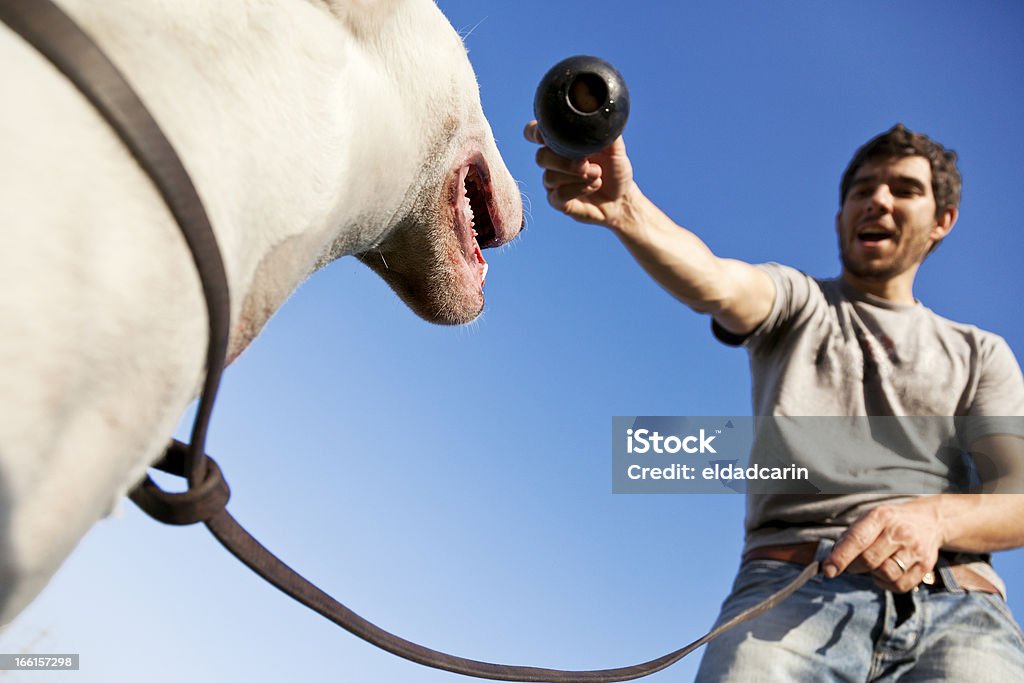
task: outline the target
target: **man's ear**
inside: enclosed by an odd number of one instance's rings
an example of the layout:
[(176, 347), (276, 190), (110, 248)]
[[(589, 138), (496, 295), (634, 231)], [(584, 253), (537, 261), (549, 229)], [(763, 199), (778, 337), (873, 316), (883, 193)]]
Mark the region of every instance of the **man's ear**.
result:
[(950, 206), (938, 218), (934, 227), (933, 227), (930, 235), (936, 243), (941, 241), (949, 234), (956, 222), (959, 214), (958, 208)]

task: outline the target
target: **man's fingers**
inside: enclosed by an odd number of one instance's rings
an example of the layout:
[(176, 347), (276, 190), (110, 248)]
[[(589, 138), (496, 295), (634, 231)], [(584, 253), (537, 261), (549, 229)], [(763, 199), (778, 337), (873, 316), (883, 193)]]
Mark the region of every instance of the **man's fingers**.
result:
[(590, 162), (586, 159), (575, 160), (560, 156), (547, 147), (541, 147), (537, 152), (535, 158), (537, 165), (547, 170), (551, 170), (581, 177), (594, 178), (600, 176), (601, 172), (600, 166)]
[(830, 579), (847, 570), (854, 573), (870, 572), (877, 585), (886, 589), (901, 592), (909, 591), (921, 583), (926, 573), (933, 570), (936, 553), (930, 550), (932, 546), (912, 531), (916, 528), (906, 517), (906, 508), (895, 506), (878, 506), (851, 526), (837, 541), (831, 553), (823, 564), (823, 573)]
[(574, 198), (563, 202), (557, 195), (554, 189), (549, 194), (548, 199), (549, 203), (557, 210), (578, 220), (585, 223), (590, 223), (599, 222), (602, 218), (601, 212), (591, 204), (582, 201), (578, 198)]
[(896, 560), (895, 555), (884, 561), (871, 572), (877, 578), (895, 584), (906, 576), (911, 568), (903, 569)]
[[(854, 524), (839, 538), (828, 557), (823, 564), (823, 572), (827, 578), (833, 578), (844, 571), (868, 548), (875, 542), (882, 528), (869, 514)], [(863, 567), (868, 571), (879, 565)]]
[(542, 176), (542, 183), (546, 189), (552, 189), (566, 185), (591, 186), (598, 186), (601, 180), (600, 175), (594, 177), (582, 176), (574, 174), (568, 174), (556, 171), (548, 170)]
[(544, 144), (544, 141), (540, 133), (538, 124), (536, 120), (532, 120), (524, 127), (524, 136), (528, 141), (540, 144)]
[[(880, 569), (891, 569), (894, 565), (899, 572), (899, 564), (892, 559), (898, 552), (901, 547), (891, 542), (883, 533), (868, 543), (861, 537), (856, 537), (848, 543), (837, 543), (832, 554), (825, 562), (824, 570), (828, 576), (828, 565), (834, 566), (837, 574), (847, 570), (853, 573), (875, 572)], [(909, 565), (904, 561), (904, 567)]]
[(863, 571), (874, 571), (889, 565), (895, 565), (898, 571), (905, 572), (911, 562), (899, 558), (899, 550), (903, 547), (894, 543), (884, 534), (880, 534), (868, 547), (862, 550), (858, 559), (851, 564), (855, 565), (859, 564), (863, 566)]
[(934, 565), (930, 566), (920, 562), (912, 566), (905, 575), (897, 582), (897, 588), (902, 592), (907, 592), (921, 585), (925, 580), (925, 576), (934, 570)]
[(573, 200), (594, 192), (600, 188), (600, 180), (593, 183), (572, 183), (562, 184), (549, 188), (548, 197), (549, 203), (555, 208), (564, 211), (567, 204)]
[(908, 592), (922, 584), (926, 574), (932, 571), (933, 567), (926, 566), (926, 564), (919, 562), (909, 567), (904, 571), (896, 561), (898, 554), (885, 562), (872, 573), (876, 585), (886, 590), (903, 593)]

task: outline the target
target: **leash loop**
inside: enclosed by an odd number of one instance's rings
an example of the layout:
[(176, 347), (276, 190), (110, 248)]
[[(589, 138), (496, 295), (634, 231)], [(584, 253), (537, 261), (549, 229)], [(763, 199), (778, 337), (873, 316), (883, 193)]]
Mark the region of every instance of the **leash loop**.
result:
[[(205, 477), (196, 485), (189, 484), (188, 489), (181, 493), (168, 492), (162, 489), (147, 475), (141, 484), (130, 492), (129, 497), (139, 507), (150, 516), (159, 521), (171, 525), (188, 525), (200, 522), (207, 522), (224, 510), (230, 497), (230, 490), (216, 461), (206, 455)], [(189, 446), (175, 439), (161, 460), (152, 466), (169, 474), (188, 478), (186, 464)]]

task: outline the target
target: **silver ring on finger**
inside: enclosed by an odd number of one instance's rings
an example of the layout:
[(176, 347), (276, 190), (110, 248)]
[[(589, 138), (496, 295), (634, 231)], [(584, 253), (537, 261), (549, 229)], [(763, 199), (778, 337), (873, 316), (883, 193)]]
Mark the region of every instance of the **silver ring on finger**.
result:
[(891, 558), (898, 566), (903, 573), (907, 573), (907, 567), (901, 559), (897, 555), (892, 555)]

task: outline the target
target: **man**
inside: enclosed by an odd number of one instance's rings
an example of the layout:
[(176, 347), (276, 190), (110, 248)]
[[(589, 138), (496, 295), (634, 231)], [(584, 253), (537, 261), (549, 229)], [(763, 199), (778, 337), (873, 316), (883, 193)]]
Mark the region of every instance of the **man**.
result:
[[(842, 265), (840, 278), (820, 281), (778, 264), (754, 265), (715, 256), (697, 236), (673, 222), (644, 196), (635, 182), (622, 138), (590, 158), (573, 162), (542, 146), (537, 154), (550, 204), (579, 221), (607, 226), (655, 280), (694, 311), (711, 314), (714, 333), (724, 343), (745, 346), (751, 357), (755, 416), (956, 416), (968, 425), (962, 437), (978, 462), (993, 465), (1003, 476), (985, 482), (1001, 491), (1021, 492), (1020, 416), (1024, 416), (1024, 381), (1011, 349), (999, 336), (941, 318), (914, 300), (913, 281), (925, 257), (949, 234), (958, 217), (960, 182), (955, 153), (899, 124), (859, 149), (843, 176), (836, 226)], [(807, 563), (820, 559), (824, 571), (784, 603), (708, 645), (698, 676), (699, 681), (938, 680), (1005, 681), (1024, 679), (1024, 636), (1004, 603), (1005, 587), (987, 561), (990, 552), (1024, 545), (1024, 495), (948, 494), (955, 478), (937, 443), (927, 441), (917, 452), (893, 454), (892, 467), (868, 473), (845, 493), (829, 496), (761, 494), (747, 496), (746, 543), (740, 572), (719, 618), (720, 623), (789, 582)], [(945, 484), (920, 495), (878, 492), (891, 472), (908, 466), (905, 456), (914, 455), (914, 466), (941, 472)], [(533, 121), (524, 130), (528, 140), (544, 144)]]

